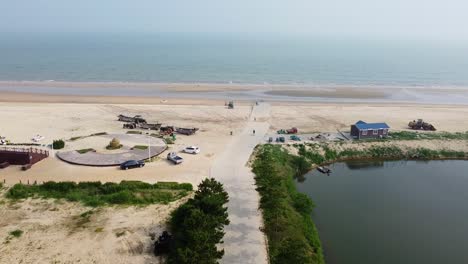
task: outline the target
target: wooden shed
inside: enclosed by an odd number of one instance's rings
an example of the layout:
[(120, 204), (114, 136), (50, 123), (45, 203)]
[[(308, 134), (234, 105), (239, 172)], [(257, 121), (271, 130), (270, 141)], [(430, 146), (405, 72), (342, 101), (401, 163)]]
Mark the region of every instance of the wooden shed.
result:
[(351, 126), (351, 136), (355, 139), (380, 138), (387, 137), (390, 127), (385, 123), (367, 123), (363, 121), (358, 121), (358, 122), (352, 125)]

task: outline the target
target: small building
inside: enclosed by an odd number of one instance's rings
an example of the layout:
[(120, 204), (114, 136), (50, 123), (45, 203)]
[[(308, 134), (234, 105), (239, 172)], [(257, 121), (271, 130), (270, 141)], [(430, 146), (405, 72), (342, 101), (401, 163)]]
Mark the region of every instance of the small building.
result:
[(387, 137), (390, 127), (385, 123), (367, 123), (363, 121), (359, 121), (355, 124), (351, 125), (351, 136), (355, 139), (380, 138)]

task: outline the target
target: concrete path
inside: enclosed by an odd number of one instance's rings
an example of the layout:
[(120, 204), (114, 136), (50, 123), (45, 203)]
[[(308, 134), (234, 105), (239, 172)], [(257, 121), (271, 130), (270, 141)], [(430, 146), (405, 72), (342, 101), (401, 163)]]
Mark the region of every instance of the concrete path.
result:
[[(119, 139), (124, 146), (114, 153), (106, 151), (104, 152), (95, 152), (91, 151), (83, 154), (78, 153), (76, 150), (66, 151), (60, 151), (55, 154), (59, 159), (72, 164), (90, 166), (117, 166), (126, 161), (131, 160), (142, 160), (147, 159), (150, 154), (153, 157), (158, 156), (167, 149), (166, 143), (161, 139), (146, 135), (130, 134), (110, 134), (108, 135), (104, 135), (96, 136), (110, 139), (115, 138)], [(141, 145), (145, 146), (151, 143), (150, 150), (132, 149), (131, 148), (136, 145)]]
[[(269, 116), (270, 108), (268, 104), (261, 103), (254, 107), (251, 114), (250, 119), (242, 133), (238, 135), (234, 135), (232, 140), (223, 153), (215, 162), (211, 169), (210, 176), (215, 178), (222, 182), (229, 195), (229, 199), (228, 208), (230, 223), (226, 228), (226, 233), (223, 246), (225, 253), (221, 263), (253, 263), (257, 264), (268, 263), (266, 247), (266, 242), (264, 233), (259, 230), (263, 225), (262, 215), (259, 211), (259, 195), (256, 189), (254, 175), (246, 165), (256, 145), (263, 141), (270, 124), (266, 122)], [(252, 133), (255, 129), (255, 135)]]

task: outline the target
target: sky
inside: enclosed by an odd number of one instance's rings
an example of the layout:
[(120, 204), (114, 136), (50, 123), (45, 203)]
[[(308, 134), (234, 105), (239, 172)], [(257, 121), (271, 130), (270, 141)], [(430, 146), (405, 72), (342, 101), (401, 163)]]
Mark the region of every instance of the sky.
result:
[(452, 39), (468, 40), (468, 1), (464, 0), (281, 0), (133, 0), (0, 0), (0, 32), (38, 33), (47, 32), (131, 32), (154, 33), (162, 32), (221, 33), (265, 34), (317, 36), (352, 36), (376, 38), (389, 37), (415, 38)]

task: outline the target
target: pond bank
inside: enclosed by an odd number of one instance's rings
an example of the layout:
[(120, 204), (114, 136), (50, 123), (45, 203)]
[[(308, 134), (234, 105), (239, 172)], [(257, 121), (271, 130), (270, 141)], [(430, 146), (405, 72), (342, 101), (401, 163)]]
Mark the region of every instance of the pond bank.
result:
[(336, 142), (336, 144), (296, 144), (289, 148), (270, 144), (258, 146), (255, 153), (255, 159), (252, 165), (256, 178), (257, 191), (261, 194), (260, 208), (264, 211), (265, 232), (268, 238), (268, 244), (270, 263), (277, 263), (293, 262), (302, 263), (325, 263), (321, 242), (316, 228), (310, 216), (312, 212), (314, 205), (310, 198), (297, 191), (293, 179), (302, 177), (308, 172), (321, 165), (341, 161), (353, 159), (377, 159), (381, 160), (396, 159), (428, 160), (437, 159), (468, 159), (468, 153), (464, 151), (444, 149), (433, 149), (422, 147), (402, 147), (392, 144), (381, 144), (375, 143), (365, 147), (354, 144), (344, 145)]

